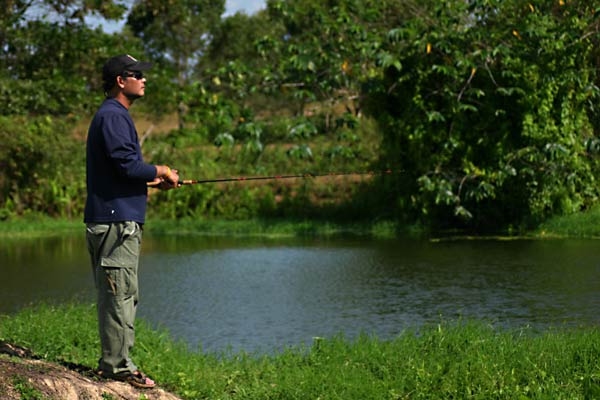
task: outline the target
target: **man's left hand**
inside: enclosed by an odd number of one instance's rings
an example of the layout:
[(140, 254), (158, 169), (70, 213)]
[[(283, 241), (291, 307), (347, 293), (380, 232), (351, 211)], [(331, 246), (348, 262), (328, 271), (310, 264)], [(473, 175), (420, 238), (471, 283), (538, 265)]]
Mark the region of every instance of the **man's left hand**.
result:
[(177, 188), (182, 186), (175, 182), (170, 182), (162, 178), (156, 178), (148, 185), (151, 187), (157, 188), (161, 190), (168, 190)]

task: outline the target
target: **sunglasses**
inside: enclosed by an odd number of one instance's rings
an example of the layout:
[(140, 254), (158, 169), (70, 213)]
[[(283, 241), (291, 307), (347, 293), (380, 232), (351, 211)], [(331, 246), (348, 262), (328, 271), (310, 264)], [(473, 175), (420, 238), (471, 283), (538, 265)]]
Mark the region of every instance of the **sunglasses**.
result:
[(124, 72), (122, 75), (123, 78), (134, 77), (137, 81), (145, 77), (141, 71), (136, 71), (134, 72)]

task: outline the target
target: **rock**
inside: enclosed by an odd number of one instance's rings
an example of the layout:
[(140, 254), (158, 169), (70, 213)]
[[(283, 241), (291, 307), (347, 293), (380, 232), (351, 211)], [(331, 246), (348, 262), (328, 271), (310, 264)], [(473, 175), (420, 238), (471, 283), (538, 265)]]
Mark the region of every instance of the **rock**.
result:
[(99, 379), (95, 377), (89, 368), (81, 367), (73, 369), (63, 365), (32, 358), (33, 354), (29, 350), (2, 342), (0, 342), (0, 360), (0, 398), (4, 400), (17, 400), (23, 398), (42, 398), (68, 400), (104, 400), (108, 399), (137, 400), (141, 399), (154, 400), (182, 400), (176, 396), (160, 388), (146, 389), (138, 389), (126, 383)]

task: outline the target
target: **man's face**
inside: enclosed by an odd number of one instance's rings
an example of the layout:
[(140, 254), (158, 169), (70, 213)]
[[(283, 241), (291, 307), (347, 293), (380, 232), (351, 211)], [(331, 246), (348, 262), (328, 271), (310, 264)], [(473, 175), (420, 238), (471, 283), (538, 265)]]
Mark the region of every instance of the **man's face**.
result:
[(123, 94), (128, 98), (132, 100), (143, 97), (145, 93), (145, 85), (146, 79), (140, 71), (127, 71), (122, 74), (123, 84)]

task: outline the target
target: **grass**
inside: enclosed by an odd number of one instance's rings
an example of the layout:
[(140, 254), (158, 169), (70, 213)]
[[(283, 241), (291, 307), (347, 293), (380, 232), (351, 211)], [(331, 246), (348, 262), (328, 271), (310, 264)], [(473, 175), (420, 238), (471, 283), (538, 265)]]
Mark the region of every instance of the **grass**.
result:
[(575, 237), (600, 238), (600, 206), (596, 206), (584, 212), (551, 218), (540, 225), (535, 232), (538, 235), (544, 237)]
[(16, 391), (20, 394), (22, 400), (44, 400), (45, 396), (39, 391), (34, 388), (30, 382), (20, 377), (16, 377), (12, 380)]
[(57, 219), (39, 215), (31, 216), (5, 220), (0, 222), (0, 238), (23, 238), (44, 237), (59, 236), (70, 233), (83, 230), (82, 218), (75, 220), (61, 219)]
[[(364, 236), (375, 238), (393, 238), (401, 236), (423, 236), (429, 234), (424, 228), (417, 226), (404, 226), (392, 220), (349, 222), (341, 222), (305, 219), (261, 219), (257, 218), (234, 220), (199, 218), (165, 219), (147, 218), (146, 231), (151, 234), (188, 235), (241, 236), (283, 237), (325, 237), (345, 235)], [(600, 205), (587, 211), (575, 214), (551, 218), (532, 231), (524, 234), (524, 237), (551, 238), (562, 237), (571, 237), (600, 238)], [(48, 237), (67, 234), (83, 230), (82, 216), (72, 220), (58, 219), (42, 216), (30, 216), (12, 219), (0, 222), (0, 238)]]
[[(148, 222), (148, 231), (155, 234), (204, 235), (290, 237), (331, 236), (346, 235), (367, 236), (379, 238), (389, 238), (408, 232), (400, 228), (396, 223), (388, 221), (345, 223), (326, 221), (279, 219), (216, 220), (204, 220), (183, 219), (174, 221), (154, 220)], [(411, 232), (417, 232), (416, 228)]]
[[(392, 340), (382, 340), (364, 335), (352, 341), (339, 337), (316, 340), (310, 348), (299, 347), (268, 355), (239, 353), (205, 354), (190, 350), (183, 343), (173, 341), (166, 332), (154, 330), (142, 321), (138, 321), (134, 360), (164, 387), (187, 399), (464, 399), (600, 399), (600, 331), (595, 327), (534, 333), (525, 329), (512, 331), (499, 329), (483, 322), (471, 321), (447, 322), (423, 328), (417, 332), (409, 330)], [(95, 367), (99, 349), (94, 306), (69, 304), (62, 306), (40, 305), (0, 319), (0, 339), (26, 346), (51, 361), (67, 361)]]
[[(149, 233), (154, 234), (252, 236), (280, 237), (335, 236), (344, 235), (367, 236), (375, 238), (394, 238), (400, 236), (423, 236), (428, 234), (425, 228), (418, 226), (404, 226), (392, 220), (349, 222), (341, 222), (305, 219), (261, 219), (257, 218), (234, 220), (199, 218), (166, 219), (148, 218), (146, 228)], [(552, 238), (561, 237), (584, 238), (600, 238), (600, 205), (586, 211), (574, 214), (550, 218), (531, 231), (524, 233), (523, 237)], [(0, 238), (48, 237), (67, 234), (83, 230), (83, 217), (78, 217), (71, 220), (53, 218), (37, 215), (28, 216), (0, 221)]]
[[(187, 218), (171, 220), (147, 219), (146, 230), (149, 234), (233, 236), (292, 237), (310, 237), (317, 236), (326, 237), (344, 235), (367, 236), (378, 238), (391, 238), (401, 235), (418, 235), (422, 232), (416, 227), (405, 228), (392, 221), (356, 222), (341, 222), (306, 220), (280, 219), (256, 219), (234, 220), (210, 219), (196, 219)], [(0, 238), (16, 238), (47, 237), (68, 234), (76, 232), (83, 232), (83, 219), (79, 217), (75, 220), (57, 219), (46, 217), (30, 217), (4, 221), (0, 223)]]

